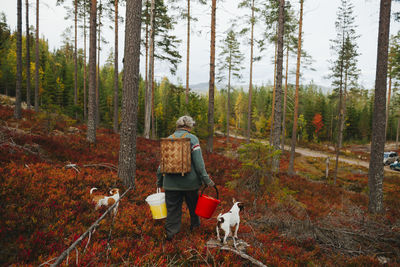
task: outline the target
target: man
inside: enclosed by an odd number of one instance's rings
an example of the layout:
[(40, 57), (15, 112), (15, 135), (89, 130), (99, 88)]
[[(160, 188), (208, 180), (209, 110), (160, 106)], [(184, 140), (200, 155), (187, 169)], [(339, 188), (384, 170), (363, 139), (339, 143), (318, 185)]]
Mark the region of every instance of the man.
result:
[(192, 230), (200, 225), (200, 218), (195, 214), (195, 210), (198, 199), (198, 189), (204, 184), (211, 186), (215, 185), (207, 173), (202, 155), (198, 138), (194, 135), (190, 133), (196, 122), (189, 116), (181, 116), (176, 123), (176, 130), (173, 135), (177, 138), (184, 136), (186, 138), (190, 138), (191, 152), (191, 171), (182, 176), (181, 174), (161, 174), (159, 167), (157, 173), (157, 187), (159, 188), (163, 187), (165, 191), (166, 204), (167, 210), (167, 215), (165, 227), (166, 231), (166, 240), (172, 240), (173, 236), (179, 232), (181, 225), (182, 207), (183, 199), (184, 199), (189, 210), (191, 220), (190, 229)]

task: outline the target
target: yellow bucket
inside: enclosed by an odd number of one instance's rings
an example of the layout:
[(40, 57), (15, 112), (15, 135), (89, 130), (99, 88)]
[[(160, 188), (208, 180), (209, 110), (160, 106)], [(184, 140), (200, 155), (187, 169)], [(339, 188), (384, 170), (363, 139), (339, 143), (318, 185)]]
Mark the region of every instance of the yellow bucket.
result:
[(167, 214), (167, 212), (165, 200), (165, 194), (164, 192), (160, 192), (160, 189), (157, 189), (157, 193), (151, 195), (146, 198), (146, 202), (149, 204), (151, 212), (152, 212), (153, 219), (161, 219), (166, 218)]

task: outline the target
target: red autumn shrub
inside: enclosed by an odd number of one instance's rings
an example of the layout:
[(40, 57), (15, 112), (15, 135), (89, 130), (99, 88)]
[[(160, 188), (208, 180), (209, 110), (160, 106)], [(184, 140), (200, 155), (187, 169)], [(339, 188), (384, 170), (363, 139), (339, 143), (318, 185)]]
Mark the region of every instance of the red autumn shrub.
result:
[[(212, 219), (201, 219), (201, 228), (191, 233), (189, 229), (189, 212), (184, 208), (182, 229), (176, 238), (177, 242), (165, 243), (164, 238), (164, 220), (158, 221), (152, 219), (150, 210), (144, 200), (150, 194), (155, 192), (156, 170), (159, 163), (159, 142), (138, 138), (137, 147), (137, 169), (135, 179), (135, 189), (129, 192), (121, 201), (114, 223), (110, 217), (103, 220), (89, 239), (85, 238), (77, 248), (79, 265), (104, 265), (106, 261), (112, 265), (156, 266), (179, 265), (205, 265), (206, 261), (210, 265), (238, 266), (249, 265), (248, 261), (230, 252), (205, 247), (208, 239), (215, 239), (215, 218), (218, 213), (229, 211), (233, 197), (245, 203), (245, 209), (241, 216), (239, 237), (250, 244), (246, 253), (266, 264), (274, 266), (337, 265), (351, 264), (373, 265), (378, 262), (373, 256), (355, 257), (329, 255), (322, 251), (314, 239), (296, 240), (270, 227), (260, 227), (255, 224), (256, 219), (265, 217), (266, 211), (280, 213), (279, 208), (285, 207), (288, 214), (295, 217), (294, 207), (284, 201), (289, 196), (302, 205), (312, 220), (318, 221), (331, 211), (341, 210), (343, 197), (356, 204), (365, 207), (367, 202), (365, 195), (347, 191), (343, 188), (322, 183), (316, 183), (299, 176), (289, 177), (282, 173), (277, 176), (277, 188), (269, 190), (270, 185), (266, 185), (263, 191), (255, 193), (245, 189), (226, 185), (242, 173), (241, 179), (247, 179), (246, 172), (240, 172), (242, 167), (240, 162), (215, 153), (203, 153), (208, 172), (219, 188), (221, 202)], [(62, 122), (56, 125), (59, 135), (48, 134), (41, 118), (33, 113), (23, 113), (31, 118), (18, 124), (22, 131), (2, 130), (5, 136), (11, 138), (16, 145), (0, 144), (0, 211), (2, 215), (0, 221), (0, 263), (19, 265), (39, 265), (56, 257), (71, 244), (99, 217), (103, 210), (95, 211), (89, 195), (90, 188), (95, 186), (104, 192), (113, 187), (126, 191), (114, 171), (99, 164), (104, 163), (118, 165), (119, 136), (106, 129), (98, 129), (97, 134), (97, 145), (91, 145), (86, 142), (86, 126), (78, 125), (79, 133), (69, 134), (66, 123)], [(398, 207), (398, 182), (391, 181), (390, 185), (384, 189), (394, 195), (387, 198), (388, 210)], [(12, 121), (12, 109), (0, 106), (0, 120)], [(223, 137), (216, 139), (216, 146), (223, 152), (228, 148)], [(365, 182), (363, 176), (348, 177), (347, 183)], [(68, 258), (68, 265), (76, 265), (76, 251), (72, 251)], [(287, 168), (287, 153), (281, 156), (281, 165), (283, 169)], [(64, 167), (69, 163), (78, 164), (80, 172)], [(399, 219), (398, 214), (393, 211), (389, 214), (393, 222)], [(108, 239), (111, 225), (112, 237), (107, 251)], [(234, 143), (229, 149), (236, 149), (240, 142)], [(207, 189), (207, 194), (213, 195), (212, 189)]]

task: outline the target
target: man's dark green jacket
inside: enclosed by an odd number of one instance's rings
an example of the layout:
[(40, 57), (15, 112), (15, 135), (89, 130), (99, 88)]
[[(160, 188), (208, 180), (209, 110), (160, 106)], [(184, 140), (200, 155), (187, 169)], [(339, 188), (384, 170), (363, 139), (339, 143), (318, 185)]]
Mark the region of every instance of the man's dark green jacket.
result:
[(171, 190), (186, 191), (195, 190), (200, 188), (202, 184), (213, 185), (213, 181), (209, 177), (206, 171), (204, 161), (202, 155), (198, 138), (185, 129), (178, 129), (173, 133), (176, 138), (182, 137), (181, 136), (186, 133), (185, 138), (190, 138), (191, 152), (191, 171), (183, 176), (180, 174), (166, 174), (164, 175), (160, 173), (160, 167), (158, 168), (157, 175), (157, 187), (162, 187), (166, 190)]

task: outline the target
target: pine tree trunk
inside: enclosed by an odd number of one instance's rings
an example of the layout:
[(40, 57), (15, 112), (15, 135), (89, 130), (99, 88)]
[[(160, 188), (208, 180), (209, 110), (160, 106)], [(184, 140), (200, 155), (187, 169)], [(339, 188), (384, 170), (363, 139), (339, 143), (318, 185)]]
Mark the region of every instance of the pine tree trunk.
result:
[(389, 79), (388, 92), (388, 96), (386, 112), (386, 120), (385, 133), (385, 137), (387, 136), (388, 120), (389, 116), (389, 112), (391, 96), (392, 79), (391, 72), (391, 67), (390, 65), (389, 72)]
[(188, 11), (187, 16), (187, 49), (186, 72), (186, 91), (185, 102), (187, 106), (189, 103), (189, 68), (190, 50), (190, 0), (187, 0), (187, 7)]
[(385, 126), (386, 122), (385, 118), (386, 98), (386, 92), (388, 56), (388, 50), (390, 26), (391, 4), (391, 0), (381, 0), (380, 5), (379, 33), (378, 36), (377, 61), (375, 87), (374, 110), (373, 114), (372, 129), (371, 156), (370, 160), (368, 177), (369, 193), (369, 211), (372, 213), (380, 213), (384, 211), (383, 206), (383, 194), (382, 190), (383, 186), (383, 181), (384, 169), (382, 164), (385, 141)]
[(334, 173), (334, 184), (336, 184), (337, 178), (339, 159), (340, 152), (342, 145), (343, 126), (345, 117), (344, 116), (344, 106), (346, 105), (344, 100), (343, 93), (343, 77), (344, 61), (343, 56), (344, 58), (345, 40), (345, 32), (343, 31), (342, 37), (343, 36), (341, 53), (340, 72), (339, 96), (339, 119), (338, 123), (339, 125), (338, 129), (337, 140), (335, 148), (336, 152), (336, 157)]
[(270, 136), (269, 140), (270, 144), (273, 144), (273, 133), (275, 108), (275, 98), (276, 84), (276, 80), (277, 62), (277, 54), (278, 42), (278, 38), (275, 43), (274, 62), (274, 79), (273, 90), (272, 107), (271, 112), (270, 131)]
[(86, 87), (87, 81), (87, 60), (86, 53), (87, 55), (86, 40), (86, 36), (87, 38), (86, 31), (86, 4), (84, 4), (84, 21), (83, 25), (84, 33), (84, 71), (83, 75), (84, 97), (84, 120), (86, 123), (88, 114), (87, 113), (87, 85)]
[(286, 113), (287, 99), (288, 81), (288, 72), (289, 54), (289, 41), (286, 42), (288, 42), (286, 54), (286, 61), (285, 78), (285, 82), (284, 101), (283, 107), (282, 126), (282, 138), (281, 147), (282, 153), (284, 150), (285, 142), (286, 124), (285, 125), (286, 119)]
[[(283, 60), (284, 32), (285, 16), (284, 12), (285, 4), (285, 0), (280, 0), (279, 5), (278, 30), (278, 40), (277, 63), (276, 81), (275, 100), (275, 107), (273, 135), (273, 145), (275, 150), (279, 150), (280, 148), (281, 135), (282, 115), (282, 78)], [(273, 168), (274, 172), (278, 172), (280, 164), (280, 155), (274, 157), (273, 163), (274, 161)]]
[(400, 126), (400, 118), (399, 116), (397, 123), (396, 139), (396, 148), (395, 148), (397, 151), (398, 147), (399, 134)]
[(212, 0), (211, 21), (211, 30), (210, 53), (210, 67), (209, 90), (209, 94), (208, 117), (208, 134), (207, 147), (207, 151), (211, 153), (213, 150), (213, 146), (214, 124), (214, 105), (215, 83), (215, 44), (216, 22), (216, 0)]
[[(78, 75), (77, 56), (77, 22), (78, 4), (78, 0), (74, 0), (75, 7), (74, 12), (75, 17), (74, 20), (75, 35), (74, 52), (74, 104), (76, 108), (78, 104)], [(75, 117), (77, 120), (78, 115), (76, 111), (75, 113)]]
[[(156, 129), (154, 113), (154, 93), (155, 89), (154, 72), (154, 62), (152, 65), (152, 75), (153, 79), (152, 84), (152, 88), (151, 93), (152, 91), (151, 98), (151, 127), (152, 139), (155, 140), (156, 138)], [(154, 43), (153, 45), (154, 48)], [(153, 41), (154, 42), (154, 38)]]
[(97, 27), (96, 23), (97, 9), (97, 0), (91, 0), (90, 13), (90, 29), (89, 52), (89, 83), (88, 106), (88, 115), (87, 140), (91, 143), (96, 143), (96, 65), (97, 67), (96, 60), (96, 31)]
[(118, 175), (123, 182), (125, 186), (133, 186), (135, 181), (136, 165), (136, 149), (137, 127), (137, 114), (138, 100), (139, 78), (140, 47), (141, 21), (141, 10), (142, 0), (132, 0), (126, 2), (126, 15), (125, 38), (123, 87), (122, 106), (122, 114), (121, 129), (120, 146), (118, 168)]
[(148, 139), (150, 138), (151, 115), (152, 88), (153, 86), (154, 76), (153, 78), (154, 72), (153, 74), (154, 56), (154, 36), (155, 26), (154, 24), (155, 0), (151, 0), (150, 17), (150, 37), (149, 44), (150, 42), (149, 61), (149, 67), (148, 72), (149, 70), (148, 81), (148, 85), (146, 89), (147, 93), (146, 92), (145, 107), (145, 118), (144, 133), (144, 137)]
[(145, 113), (146, 111), (146, 107), (147, 103), (146, 103), (148, 87), (148, 67), (149, 61), (148, 63), (149, 53), (149, 26), (148, 24), (149, 18), (148, 1), (150, 0), (146, 0), (146, 13), (147, 19), (146, 17), (145, 36), (145, 87), (144, 91), (145, 95)]
[(248, 105), (248, 114), (247, 133), (247, 142), (250, 142), (251, 129), (252, 113), (251, 106), (252, 108), (252, 85), (253, 65), (253, 60), (254, 54), (253, 50), (254, 46), (254, 0), (252, 0), (252, 5), (251, 10), (252, 8), (251, 23), (251, 30), (250, 49), (251, 47), (250, 54), (250, 75), (249, 84)]
[(26, 93), (26, 97), (27, 107), (30, 111), (31, 107), (31, 95), (30, 91), (31, 83), (30, 85), (31, 80), (30, 65), (31, 62), (30, 57), (30, 43), (29, 24), (29, 4), (28, 0), (26, 0), (26, 87), (27, 85)]
[(16, 85), (16, 98), (15, 103), (14, 116), (17, 120), (21, 118), (21, 96), (22, 74), (22, 0), (17, 0), (17, 43), (16, 41), (17, 49), (17, 64)]
[(118, 63), (118, 0), (115, 0), (115, 29), (115, 44), (114, 51), (115, 49), (114, 56), (114, 110), (113, 123), (113, 127), (114, 133), (118, 133), (119, 120), (118, 111), (118, 93), (119, 89), (118, 85), (119, 83), (118, 78), (119, 74)]
[(101, 21), (102, 5), (101, 0), (100, 0), (99, 5), (98, 24), (98, 36), (97, 61), (97, 70), (96, 89), (96, 127), (98, 127), (100, 122), (100, 109), (99, 105), (100, 91), (100, 61), (101, 41)]
[(299, 88), (300, 65), (301, 61), (301, 53), (302, 41), (303, 7), (303, 0), (300, 0), (300, 10), (299, 27), (297, 55), (296, 77), (295, 94), (294, 116), (293, 120), (294, 120), (293, 124), (291, 142), (291, 147), (289, 164), (289, 168), (288, 172), (290, 175), (294, 175), (294, 161), (296, 141), (297, 131), (298, 116)]
[[(227, 145), (229, 142), (229, 130), (230, 112), (230, 99), (231, 79), (231, 71), (232, 67), (230, 62), (229, 64), (228, 75), (228, 83), (227, 100), (227, 112), (226, 116), (227, 120), (227, 131), (226, 129), (227, 135)], [(231, 63), (231, 60), (230, 61)]]
[(39, 110), (39, 67), (40, 69), (39, 62), (39, 0), (36, 0), (36, 30), (35, 43), (36, 41), (35, 50), (35, 95), (34, 99), (35, 111), (38, 112)]

